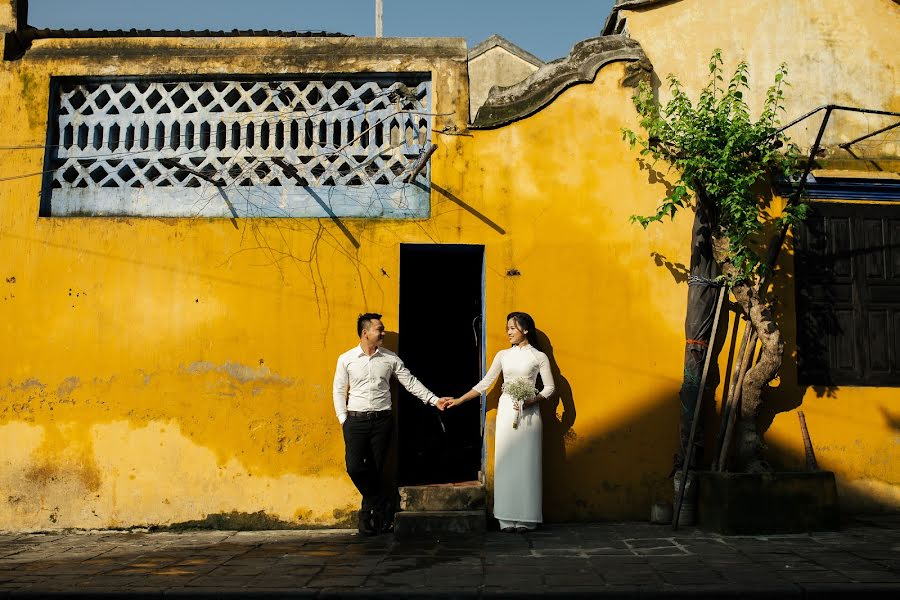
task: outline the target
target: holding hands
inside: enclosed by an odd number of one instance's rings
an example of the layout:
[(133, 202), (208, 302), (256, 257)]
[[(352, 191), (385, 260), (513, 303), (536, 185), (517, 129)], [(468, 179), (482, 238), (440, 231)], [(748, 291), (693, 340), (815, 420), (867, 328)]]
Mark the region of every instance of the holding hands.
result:
[(442, 411), (457, 406), (464, 401), (458, 398), (448, 397), (441, 397), (436, 404), (437, 408)]
[[(453, 408), (460, 405), (471, 398), (464, 396), (458, 398), (446, 397), (440, 398), (436, 404), (436, 406), (439, 410), (443, 411), (449, 408)], [(536, 404), (541, 400), (541, 396), (535, 394), (533, 397), (522, 402), (522, 408), (528, 408)]]
[(441, 397), (436, 404), (436, 406), (439, 410), (443, 411), (448, 408), (452, 408), (461, 404), (466, 400), (462, 397), (458, 398), (448, 397)]
[(456, 399), (451, 399), (445, 406), (445, 408), (452, 408), (458, 406), (464, 402), (464, 401), (466, 401), (461, 398), (454, 398)]
[(442, 397), (436, 402), (435, 406), (442, 411), (446, 409), (448, 404), (454, 401), (454, 398), (450, 397)]

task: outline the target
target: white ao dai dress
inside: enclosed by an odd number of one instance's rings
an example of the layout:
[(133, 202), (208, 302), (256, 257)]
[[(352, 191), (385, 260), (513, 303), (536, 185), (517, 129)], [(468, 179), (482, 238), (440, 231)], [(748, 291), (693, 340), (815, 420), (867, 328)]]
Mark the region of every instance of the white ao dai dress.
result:
[[(522, 526), (532, 528), (542, 521), (542, 425), (539, 403), (524, 408), (517, 428), (513, 427), (516, 411), (513, 398), (504, 392), (499, 400), (496, 422), (494, 479), (494, 516), (500, 521), (501, 527)], [(539, 395), (544, 398), (549, 398), (555, 390), (554, 381), (547, 356), (529, 344), (523, 347), (515, 346), (498, 352), (487, 374), (473, 389), (484, 395), (501, 373), (507, 382), (514, 378), (526, 378), (534, 384), (539, 373), (544, 387)]]

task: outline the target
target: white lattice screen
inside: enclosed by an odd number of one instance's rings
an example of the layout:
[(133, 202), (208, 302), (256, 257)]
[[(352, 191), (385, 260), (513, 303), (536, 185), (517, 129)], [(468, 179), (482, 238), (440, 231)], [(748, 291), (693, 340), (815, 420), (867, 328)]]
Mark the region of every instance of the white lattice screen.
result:
[(55, 81), (42, 214), (54, 216), (272, 216), (295, 217), (345, 216), (402, 218), (428, 216), (430, 171), (424, 168), (412, 184), (403, 183), (431, 138), (430, 80), (423, 76), (405, 74), (357, 77), (227, 81), (63, 80)]

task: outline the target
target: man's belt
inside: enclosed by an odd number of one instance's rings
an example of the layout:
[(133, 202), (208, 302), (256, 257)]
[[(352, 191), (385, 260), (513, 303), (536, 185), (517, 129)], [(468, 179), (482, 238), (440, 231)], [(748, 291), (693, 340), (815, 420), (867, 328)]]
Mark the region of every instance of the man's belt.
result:
[(356, 418), (373, 419), (382, 417), (387, 416), (391, 414), (391, 409), (384, 409), (386, 410), (372, 411), (356, 411), (348, 410), (348, 416)]

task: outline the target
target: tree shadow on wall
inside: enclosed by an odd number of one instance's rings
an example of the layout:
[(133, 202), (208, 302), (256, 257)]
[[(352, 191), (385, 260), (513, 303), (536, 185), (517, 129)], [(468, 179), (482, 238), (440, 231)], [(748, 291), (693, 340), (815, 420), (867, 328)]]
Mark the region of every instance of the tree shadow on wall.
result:
[[(787, 239), (781, 253), (777, 273), (773, 280), (770, 296), (775, 319), (781, 331), (784, 342), (783, 363), (777, 378), (763, 390), (763, 400), (758, 419), (759, 433), (764, 436), (778, 414), (798, 409), (811, 386), (817, 397), (835, 397), (838, 388), (832, 385), (810, 386), (802, 382), (799, 357), (821, 354), (828, 337), (839, 332), (840, 328), (833, 314), (821, 313), (816, 319), (805, 324), (802, 351), (798, 350), (797, 305), (795, 297), (795, 280), (793, 260), (794, 249), (792, 237)], [(717, 439), (721, 441), (723, 424), (721, 418), (722, 403), (727, 395), (737, 366), (735, 362), (747, 323), (740, 306), (729, 298), (724, 305), (713, 347), (700, 421), (703, 451), (696, 464), (701, 468), (709, 468), (717, 455)], [(686, 266), (668, 259), (663, 255), (655, 252), (650, 254), (658, 267), (667, 269), (676, 283), (684, 283), (689, 272)], [(771, 453), (771, 462), (776, 469), (784, 468), (776, 453)], [(726, 354), (724, 377), (720, 377), (719, 368), (723, 350)], [(748, 368), (757, 362), (759, 351), (758, 346)], [(716, 396), (721, 400), (717, 408), (715, 400)], [(733, 449), (727, 456), (733, 457)]]
[[(811, 314), (803, 305), (805, 290), (796, 290), (797, 268), (803, 269), (799, 262), (805, 260), (803, 256), (795, 258), (797, 249), (793, 238), (788, 238), (785, 242), (770, 294), (773, 300), (774, 316), (782, 333), (784, 344), (783, 362), (777, 378), (764, 391), (764, 398), (758, 421), (760, 433), (764, 435), (769, 429), (778, 414), (795, 410), (801, 407), (809, 389), (813, 390), (817, 398), (836, 398), (839, 387), (831, 384), (813, 385), (809, 384), (809, 365), (825, 354), (828, 339), (843, 332), (832, 308)], [(785, 468), (775, 453), (772, 452), (775, 468)]]

